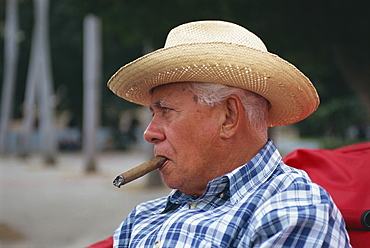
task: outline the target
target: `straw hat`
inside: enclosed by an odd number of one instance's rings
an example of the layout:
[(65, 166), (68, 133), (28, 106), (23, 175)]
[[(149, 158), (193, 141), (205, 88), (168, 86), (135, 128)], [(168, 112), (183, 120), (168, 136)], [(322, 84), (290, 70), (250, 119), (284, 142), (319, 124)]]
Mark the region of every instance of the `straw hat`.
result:
[(164, 47), (141, 57), (122, 67), (109, 79), (108, 86), (115, 94), (131, 102), (146, 106), (150, 106), (150, 89), (160, 85), (175, 82), (193, 81), (198, 82), (210, 82), (228, 85), (245, 89), (256, 93), (266, 98), (271, 105), (268, 117), (268, 126), (275, 126), (291, 124), (302, 120), (315, 111), (319, 104), (318, 94), (308, 78), (301, 73), (296, 67), (274, 54), (268, 52), (263, 42), (255, 35), (246, 29), (238, 25), (222, 21), (199, 21), (184, 24), (172, 29), (169, 33)]

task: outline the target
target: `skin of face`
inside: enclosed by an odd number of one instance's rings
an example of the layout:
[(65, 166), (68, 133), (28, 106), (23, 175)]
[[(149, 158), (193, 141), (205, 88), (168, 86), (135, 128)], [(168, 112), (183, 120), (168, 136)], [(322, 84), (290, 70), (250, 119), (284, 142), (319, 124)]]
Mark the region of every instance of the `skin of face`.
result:
[(163, 156), (168, 159), (163, 166), (159, 169), (166, 184), (169, 188), (177, 189), (186, 194), (193, 195), (200, 195), (204, 193), (208, 182), (215, 178), (224, 174), (231, 169), (225, 169), (223, 161), (225, 150), (223, 144), (224, 140), (220, 132), (225, 121), (225, 112), (223, 107), (218, 105), (213, 107), (205, 105), (197, 104), (195, 95), (191, 92), (186, 83), (173, 83), (157, 87), (151, 94), (151, 103), (150, 108), (153, 116), (151, 121), (144, 133), (144, 139), (149, 142), (154, 144), (154, 156)]

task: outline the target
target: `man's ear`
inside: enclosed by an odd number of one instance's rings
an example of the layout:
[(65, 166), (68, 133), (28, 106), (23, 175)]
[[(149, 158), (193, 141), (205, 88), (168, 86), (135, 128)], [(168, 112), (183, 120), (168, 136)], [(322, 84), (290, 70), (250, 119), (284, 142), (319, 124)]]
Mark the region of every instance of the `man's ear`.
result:
[(240, 126), (244, 113), (244, 109), (241, 100), (235, 95), (232, 95), (228, 96), (224, 103), (224, 117), (221, 129), (221, 137), (224, 138), (229, 138), (233, 136)]

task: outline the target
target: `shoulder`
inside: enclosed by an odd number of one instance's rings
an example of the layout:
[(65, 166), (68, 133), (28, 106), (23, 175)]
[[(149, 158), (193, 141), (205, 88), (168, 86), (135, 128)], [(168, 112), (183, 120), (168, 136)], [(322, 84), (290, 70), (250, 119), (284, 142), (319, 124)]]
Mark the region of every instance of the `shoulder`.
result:
[(312, 182), (308, 176), (304, 171), (298, 170), (281, 163), (277, 170), (277, 172), (265, 183), (264, 200), (254, 214), (252, 222), (257, 226), (266, 226), (266, 223), (278, 223), (282, 226), (286, 225), (291, 226), (299, 225), (298, 222), (313, 223), (323, 223), (328, 222), (328, 219), (339, 212), (329, 194), (320, 186)]
[[(254, 213), (249, 224), (249, 235), (255, 242), (260, 241), (271, 245), (276, 242), (283, 242), (287, 244), (291, 244), (302, 241), (297, 237), (305, 237), (307, 243), (302, 243), (301, 247), (320, 244), (340, 242), (342, 244), (347, 243), (343, 219), (340, 213), (329, 194), (321, 187), (310, 180), (306, 173), (284, 165), (278, 170), (283, 170), (283, 173), (277, 173), (266, 186), (265, 200), (263, 202)], [(336, 240), (332, 238), (339, 235), (344, 238)]]
[(320, 186), (312, 182), (306, 172), (293, 168), (281, 163), (277, 169), (275, 174), (266, 183), (266, 187), (270, 193), (269, 199), (266, 203), (272, 205), (273, 209), (277, 209), (282, 208), (293, 206), (302, 206), (326, 204), (331, 204), (332, 200), (328, 193)]

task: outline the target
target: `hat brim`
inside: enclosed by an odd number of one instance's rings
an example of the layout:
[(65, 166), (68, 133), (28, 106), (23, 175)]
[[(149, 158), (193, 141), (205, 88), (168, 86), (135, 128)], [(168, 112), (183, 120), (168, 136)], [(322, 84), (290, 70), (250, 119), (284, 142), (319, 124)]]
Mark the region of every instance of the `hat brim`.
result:
[(108, 86), (116, 95), (134, 103), (146, 106), (150, 106), (150, 90), (157, 86), (169, 83), (190, 81), (201, 82), (209, 82), (223, 84), (241, 88), (254, 92), (266, 98), (271, 106), (268, 116), (268, 126), (288, 125), (303, 120), (317, 109), (319, 102), (318, 94), (309, 79), (293, 65), (274, 54), (250, 48), (245, 46), (226, 43), (196, 43), (194, 44), (186, 44), (160, 49), (143, 56), (120, 68), (108, 81)]

